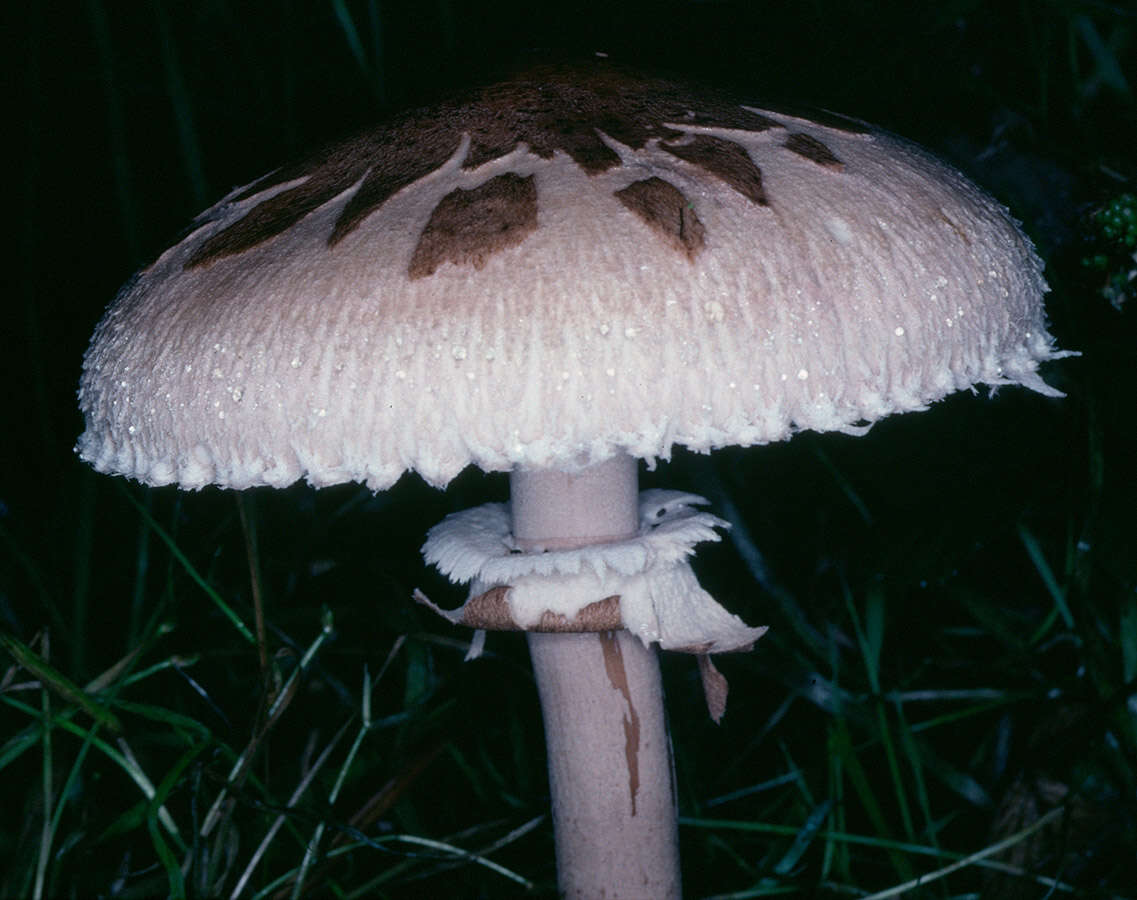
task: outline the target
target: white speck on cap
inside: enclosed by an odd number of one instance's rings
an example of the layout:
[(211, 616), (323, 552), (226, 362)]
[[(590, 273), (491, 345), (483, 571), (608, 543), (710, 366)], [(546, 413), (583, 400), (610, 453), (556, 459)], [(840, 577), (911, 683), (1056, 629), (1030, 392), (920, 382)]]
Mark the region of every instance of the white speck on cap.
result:
[[(1045, 327), (1042, 263), (1008, 212), (954, 170), (901, 139), (833, 116), (818, 123), (611, 69), (567, 76), (552, 69), (477, 93), (470, 101), (417, 112), (230, 194), (196, 221), (193, 231), (125, 285), (99, 325), (85, 358), (79, 401), (87, 423), (76, 449), (97, 470), (188, 488), (358, 481), (383, 490), (410, 469), (441, 487), (465, 468), (581, 467), (621, 453), (666, 459), (675, 443), (699, 450), (784, 440), (800, 429), (851, 431), (890, 413), (921, 409), (957, 389), (1012, 382), (1055, 396), (1036, 371), (1041, 362), (1061, 357)], [(582, 118), (576, 131), (528, 133), (535, 120), (512, 120), (520, 97), (560, 104)], [(273, 217), (284, 223), (250, 239), (248, 222)], [(217, 415), (218, 385), (234, 385), (231, 402)]]

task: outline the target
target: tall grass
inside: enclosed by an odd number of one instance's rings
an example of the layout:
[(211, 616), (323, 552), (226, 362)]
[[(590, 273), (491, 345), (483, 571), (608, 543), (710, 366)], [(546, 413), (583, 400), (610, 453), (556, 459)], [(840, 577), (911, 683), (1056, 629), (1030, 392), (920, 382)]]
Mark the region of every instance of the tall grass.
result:
[(1049, 257), (1050, 307), (1061, 342), (1085, 354), (1046, 373), (1069, 396), (1058, 401), (1012, 392), (951, 398), (929, 412), (882, 422), (865, 438), (805, 434), (783, 445), (676, 458), (643, 480), (701, 492), (734, 524), (727, 542), (705, 548), (697, 564), (703, 581), (727, 606), (772, 629), (754, 652), (720, 662), (733, 690), (723, 725), (711, 725), (689, 660), (664, 660), (678, 780), (686, 894), (693, 897), (1137, 896), (1137, 562), (1132, 521), (1134, 311), (1124, 290), (1102, 293), (1130, 263), (1127, 251), (1100, 230), (1101, 214), (1134, 190), (1133, 14), (1110, 4), (885, 4), (802, 3), (788, 11), (676, 3), (653, 23), (634, 4), (596, 16), (443, 3), (415, 13), (391, 2), (282, 3), (270, 12), (230, 3), (121, 5), (89, 0), (72, 11), (31, 5), (18, 54), (19, 256), (2, 364), (8, 390), (0, 510), (0, 896), (541, 896), (555, 893), (540, 717), (521, 641), (492, 636), (482, 661), (462, 663), (469, 636), (431, 619), (409, 601), (413, 589), (455, 597), (417, 555), (424, 531), (450, 511), (504, 495), (502, 478), (467, 472), (443, 493), (408, 478), (377, 497), (355, 487), (183, 495), (100, 478), (73, 460), (74, 390), (83, 344), (113, 290), (213, 198), (320, 138), (494, 68), (485, 53), (545, 46), (613, 50), (751, 85), (867, 116), (932, 143), (1009, 201)]

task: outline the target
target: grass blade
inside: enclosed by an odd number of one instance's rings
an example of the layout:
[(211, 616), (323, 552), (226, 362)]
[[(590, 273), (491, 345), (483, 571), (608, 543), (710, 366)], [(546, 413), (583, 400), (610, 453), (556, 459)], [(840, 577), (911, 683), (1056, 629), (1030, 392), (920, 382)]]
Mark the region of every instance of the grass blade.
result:
[[(1022, 542), (1029, 556), (1053, 601), (1056, 610), (1063, 620), (1068, 630), (1074, 630), (1074, 619), (1066, 600), (1066, 592), (1058, 583), (1051, 568), (1047, 562), (1039, 542), (1029, 530), (1024, 525), (1020, 524), (1018, 530)], [(1036, 634), (1031, 643), (1040, 639), (1042, 634)]]
[(206, 594), (218, 609), (231, 623), (245, 640), (252, 645), (256, 646), (256, 640), (252, 632), (240, 617), (208, 583), (183, 553), (169, 534), (161, 527), (142, 503), (138, 501), (128, 489), (121, 487), (123, 493), (148, 525), (167, 547), (175, 559), (189, 576)]
[(33, 650), (13, 636), (0, 632), (0, 645), (16, 662), (39, 680), (43, 685), (61, 697), (65, 702), (81, 709), (97, 722), (107, 727), (116, 733), (121, 733), (122, 727), (116, 716), (105, 708), (76, 684), (48, 663)]

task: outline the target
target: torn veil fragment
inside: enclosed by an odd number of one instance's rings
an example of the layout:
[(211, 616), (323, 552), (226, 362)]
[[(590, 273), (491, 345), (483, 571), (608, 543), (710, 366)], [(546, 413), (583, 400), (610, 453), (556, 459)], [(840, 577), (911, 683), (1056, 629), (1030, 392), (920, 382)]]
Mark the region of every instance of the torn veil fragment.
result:
[(568, 550), (525, 552), (518, 548), (511, 533), (508, 504), (494, 503), (455, 513), (429, 531), (423, 555), (454, 583), (470, 583), (468, 600), (455, 610), (442, 610), (419, 592), (415, 598), (452, 622), (479, 630), (467, 658), (480, 656), (484, 630), (559, 632), (587, 632), (628, 629), (646, 645), (658, 643), (662, 649), (698, 654), (709, 711), (717, 722), (725, 709), (726, 681), (710, 661), (710, 654), (750, 650), (767, 628), (750, 626), (725, 609), (700, 586), (688, 559), (699, 542), (721, 540), (717, 529), (730, 527), (726, 521), (695, 507), (708, 503), (703, 497), (683, 492), (655, 489), (642, 492), (639, 499), (640, 531), (632, 538)]

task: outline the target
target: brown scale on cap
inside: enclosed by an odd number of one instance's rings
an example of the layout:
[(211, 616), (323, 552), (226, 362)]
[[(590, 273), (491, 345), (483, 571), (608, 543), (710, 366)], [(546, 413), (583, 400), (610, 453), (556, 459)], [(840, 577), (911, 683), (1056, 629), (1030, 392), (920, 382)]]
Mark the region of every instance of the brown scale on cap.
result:
[(692, 261), (705, 244), (705, 227), (694, 211), (690, 202), (678, 188), (658, 177), (651, 177), (632, 184), (614, 193), (620, 202)]
[(787, 149), (820, 165), (837, 170), (843, 170), (844, 164), (825, 144), (813, 137), (803, 133), (798, 132), (788, 135), (783, 145)]
[(471, 190), (457, 189), (443, 197), (433, 211), (412, 256), (408, 272), (412, 279), (430, 276), (443, 261), (456, 264), (469, 263), (480, 270), (490, 255), (498, 250), (517, 245), (537, 227), (537, 195), (533, 176), (522, 177), (512, 172), (495, 177)]
[[(188, 258), (186, 269), (206, 265), (265, 243), (358, 182), (327, 239), (334, 246), (397, 192), (443, 166), (458, 150), (465, 134), (471, 142), (461, 167), (468, 171), (509, 154), (522, 142), (539, 158), (551, 159), (558, 150), (566, 154), (584, 171), (593, 176), (620, 166), (621, 158), (602, 135), (636, 151), (655, 139), (672, 154), (706, 171), (758, 205), (768, 204), (760, 170), (740, 143), (703, 134), (689, 137), (682, 127), (714, 127), (755, 133), (785, 126), (723, 94), (637, 75), (598, 61), (591, 66), (534, 68), (517, 78), (431, 108), (413, 111), (262, 178), (229, 200), (238, 203), (291, 181), (304, 179), (255, 205), (248, 213), (203, 241)], [(479, 268), (492, 253), (521, 242), (535, 227), (535, 187), (522, 188), (520, 175), (513, 181), (492, 180), (490, 188), (451, 192), (436, 208), (410, 263), (411, 278), (427, 277), (443, 262), (471, 263)], [(704, 243), (704, 228), (677, 187), (637, 184), (616, 193), (623, 203), (692, 260)], [(840, 169), (841, 161), (817, 139), (794, 133), (785, 142), (786, 148), (826, 167)], [(826, 126), (860, 131), (856, 122), (831, 117)], [(482, 218), (497, 224), (493, 227), (464, 232)], [(210, 222), (208, 214), (195, 224)]]
[(768, 199), (763, 188), (761, 171), (744, 147), (732, 141), (700, 134), (688, 142), (675, 145), (664, 145), (664, 149), (678, 157), (704, 169), (753, 202), (763, 206), (768, 205)]

